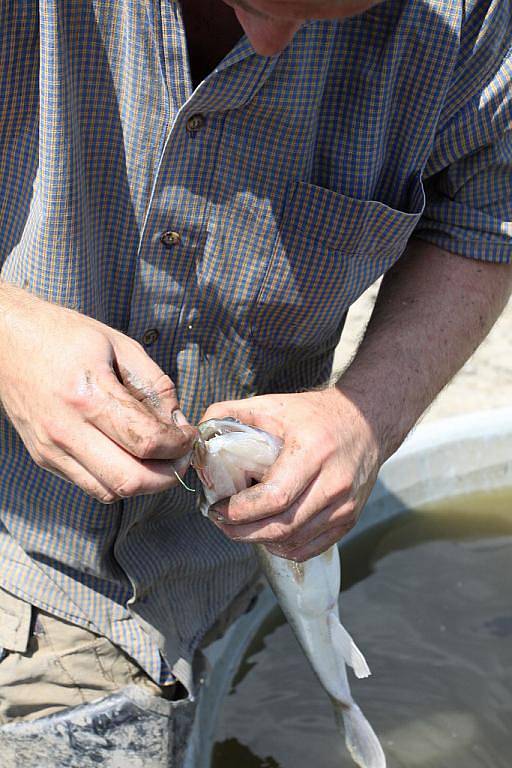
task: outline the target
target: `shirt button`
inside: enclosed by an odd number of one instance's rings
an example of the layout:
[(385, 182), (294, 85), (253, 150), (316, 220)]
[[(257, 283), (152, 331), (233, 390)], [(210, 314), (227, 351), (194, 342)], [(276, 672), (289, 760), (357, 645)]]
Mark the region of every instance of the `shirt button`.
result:
[(153, 328), (145, 331), (142, 337), (142, 339), (144, 346), (150, 346), (156, 342), (159, 336), (159, 332), (157, 328)]
[(190, 117), (187, 121), (186, 125), (186, 129), (188, 133), (194, 133), (200, 130), (204, 127), (205, 123), (205, 119), (202, 114), (197, 114)]
[(161, 243), (168, 247), (171, 247), (177, 245), (181, 242), (181, 238), (180, 234), (174, 231), (167, 231), (160, 234), (160, 239)]

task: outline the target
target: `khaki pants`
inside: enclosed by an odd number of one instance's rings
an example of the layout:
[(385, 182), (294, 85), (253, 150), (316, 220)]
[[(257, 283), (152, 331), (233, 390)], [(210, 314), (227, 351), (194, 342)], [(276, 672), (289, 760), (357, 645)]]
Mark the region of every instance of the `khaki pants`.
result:
[(107, 639), (31, 606), (0, 588), (0, 725), (25, 720), (31, 720), (99, 699), (132, 684), (143, 687), (147, 693), (170, 700), (178, 697), (179, 684), (163, 687), (157, 686), (134, 661)]

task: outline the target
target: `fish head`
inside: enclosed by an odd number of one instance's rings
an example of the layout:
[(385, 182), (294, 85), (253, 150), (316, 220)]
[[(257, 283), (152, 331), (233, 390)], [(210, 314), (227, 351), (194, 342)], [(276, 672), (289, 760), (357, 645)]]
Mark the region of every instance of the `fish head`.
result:
[(207, 420), (198, 425), (199, 435), (193, 448), (192, 465), (196, 471), (202, 484), (203, 498), (200, 502), (201, 511), (207, 513), (209, 506), (219, 500), (228, 498), (253, 484), (260, 481), (266, 471), (276, 459), (282, 447), (282, 440), (260, 429), (244, 424), (233, 418)]
[(241, 431), (237, 428), (244, 426), (238, 420), (231, 417), (227, 417), (223, 419), (213, 418), (203, 422), (198, 425), (199, 434), (193, 446), (191, 461), (191, 465), (196, 471), (203, 485), (211, 486), (211, 484), (208, 478), (207, 468), (209, 461), (209, 449), (208, 444), (211, 439), (235, 431)]

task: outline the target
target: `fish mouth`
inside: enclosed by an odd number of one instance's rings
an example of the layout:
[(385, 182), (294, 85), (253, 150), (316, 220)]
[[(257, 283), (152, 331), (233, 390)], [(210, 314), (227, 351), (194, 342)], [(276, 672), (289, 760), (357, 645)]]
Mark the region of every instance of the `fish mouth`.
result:
[(198, 471), (204, 468), (206, 455), (206, 443), (212, 438), (236, 431), (244, 431), (242, 423), (236, 419), (231, 417), (227, 417), (222, 419), (210, 419), (199, 424), (198, 427), (199, 434), (194, 443), (192, 449), (192, 454), (191, 465)]
[(210, 419), (201, 423), (198, 426), (199, 436), (195, 442), (206, 442), (213, 437), (237, 431), (244, 431), (244, 425), (238, 420), (232, 417), (227, 417), (222, 419)]
[[(192, 447), (191, 465), (196, 472), (203, 486), (209, 488), (213, 487), (207, 468), (207, 454), (208, 456), (207, 444), (210, 439), (232, 432), (244, 431), (244, 425), (236, 419), (231, 417), (227, 417), (222, 419), (210, 419), (199, 424), (197, 428), (199, 433)], [(198, 506), (203, 515), (207, 517), (209, 506), (202, 488), (198, 498)]]

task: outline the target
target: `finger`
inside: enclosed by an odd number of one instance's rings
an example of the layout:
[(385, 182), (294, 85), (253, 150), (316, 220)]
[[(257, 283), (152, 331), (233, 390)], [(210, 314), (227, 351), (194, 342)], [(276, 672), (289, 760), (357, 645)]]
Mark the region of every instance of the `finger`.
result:
[[(175, 384), (136, 342), (128, 338), (129, 344), (113, 345), (117, 356), (114, 362), (114, 370), (119, 380), (123, 384), (133, 397), (144, 405), (160, 419), (177, 425), (186, 434), (197, 438), (197, 429), (192, 427), (180, 409)], [(122, 341), (126, 342), (127, 338), (123, 336)]]
[(289, 550), (303, 546), (323, 533), (335, 527), (342, 527), (350, 530), (356, 523), (366, 496), (355, 497), (351, 482), (340, 483), (340, 478), (331, 478), (329, 472), (321, 472), (292, 507), (288, 511), (265, 524), (266, 521), (259, 522), (260, 530), (254, 532), (254, 536), (259, 536), (264, 543), (278, 542), (285, 545)]
[[(226, 401), (213, 404), (208, 408), (200, 421), (205, 421), (212, 419), (234, 418), (243, 423), (250, 426), (254, 426), (265, 430), (278, 437), (284, 438), (284, 425), (280, 418), (269, 411), (268, 404), (269, 396), (253, 397), (242, 400), (234, 401)], [(267, 399), (267, 406), (263, 408), (260, 404), (263, 399)], [(277, 403), (279, 404), (279, 396), (276, 396)]]
[[(174, 461), (173, 463), (176, 471), (182, 478), (191, 464), (193, 453), (191, 449), (190, 451)], [(185, 416), (180, 409), (175, 409), (172, 414), (173, 420), (179, 428), (191, 426)], [(195, 428), (193, 433), (197, 436), (198, 432)]]
[(189, 451), (188, 453), (172, 462), (175, 470), (182, 478), (187, 471), (191, 463), (192, 457), (192, 451)]
[(117, 357), (114, 363), (114, 368), (119, 380), (136, 400), (145, 404), (148, 409), (162, 418), (172, 421), (172, 414), (178, 407), (178, 400), (175, 386), (171, 379), (161, 369), (137, 344), (124, 346), (120, 349), (116, 348)]
[(338, 543), (351, 529), (341, 526), (329, 530), (323, 533), (303, 546), (295, 549), (289, 549), (284, 545), (266, 545), (268, 550), (274, 555), (297, 562), (304, 562), (309, 559), (326, 551), (332, 546)]
[(268, 543), (274, 542), (285, 543), (289, 546), (297, 546), (314, 538), (334, 524), (355, 525), (361, 507), (367, 495), (354, 496), (353, 485), (348, 475), (345, 479), (326, 470), (319, 472), (301, 495), (281, 514), (247, 522), (240, 520), (234, 524), (228, 516), (230, 511), (224, 513), (218, 504), (212, 506), (210, 514), (212, 521), (221, 525), (223, 531), (232, 538), (251, 542)]
[[(172, 459), (181, 457), (190, 451), (197, 431), (189, 426), (179, 426), (173, 418), (164, 419), (148, 406), (151, 390), (147, 389), (141, 400), (136, 399), (117, 378), (111, 369), (89, 374), (86, 384), (74, 398), (70, 396), (72, 406), (76, 406), (83, 418), (132, 455), (141, 459)], [(156, 394), (153, 402), (158, 402)]]
[(86, 424), (74, 440), (69, 440), (59, 447), (76, 461), (116, 498), (122, 498), (161, 492), (178, 484), (173, 461), (153, 460), (143, 461), (126, 451), (93, 426)]
[(291, 448), (285, 443), (280, 455), (276, 461), (264, 476), (261, 482), (232, 496), (228, 499), (216, 503), (212, 508), (218, 520), (235, 525), (245, 525), (249, 523), (281, 515), (292, 507), (302, 495), (307, 487), (318, 478), (322, 467), (315, 467), (314, 462), (308, 461), (306, 452), (302, 450), (297, 446)]
[(315, 498), (315, 493), (309, 490), (291, 508), (281, 515), (244, 525), (233, 525), (221, 523), (213, 517), (211, 518), (225, 534), (234, 540), (252, 543), (277, 544), (291, 550), (302, 546), (332, 528), (342, 526), (348, 530), (355, 525), (357, 520), (356, 505), (353, 499), (349, 498), (344, 501), (337, 501), (323, 508), (318, 506), (322, 501)]
[(61, 479), (73, 484), (77, 486), (88, 495), (105, 504), (112, 504), (121, 497), (116, 496), (111, 489), (106, 486), (96, 477), (92, 474), (76, 459), (68, 454), (63, 452), (53, 456), (51, 462), (40, 461), (36, 462), (43, 468)]
[(162, 371), (144, 352), (137, 349), (132, 352), (133, 358), (125, 353), (122, 365), (116, 362), (116, 372), (120, 381), (135, 399), (140, 402), (160, 419), (177, 425), (187, 434), (192, 434), (196, 437), (197, 431), (188, 421), (179, 408), (176, 388), (170, 377)]

